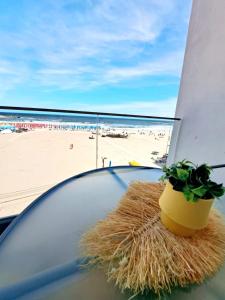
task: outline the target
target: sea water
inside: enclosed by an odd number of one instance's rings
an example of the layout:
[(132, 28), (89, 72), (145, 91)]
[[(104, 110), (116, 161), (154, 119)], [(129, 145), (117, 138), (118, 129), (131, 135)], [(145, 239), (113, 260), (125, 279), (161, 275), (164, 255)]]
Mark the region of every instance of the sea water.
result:
[(123, 128), (123, 127), (130, 128), (139, 127), (141, 128), (155, 126), (173, 126), (173, 120), (164, 120), (155, 118), (125, 117), (110, 116), (92, 115), (88, 115), (65, 113), (46, 113), (8, 112), (0, 112), (0, 121), (5, 123), (10, 122), (37, 122), (46, 123), (44, 122), (53, 123), (59, 123), (64, 124), (70, 126), (77, 125), (86, 127), (91, 126), (96, 126), (96, 124), (99, 124), (112, 127)]

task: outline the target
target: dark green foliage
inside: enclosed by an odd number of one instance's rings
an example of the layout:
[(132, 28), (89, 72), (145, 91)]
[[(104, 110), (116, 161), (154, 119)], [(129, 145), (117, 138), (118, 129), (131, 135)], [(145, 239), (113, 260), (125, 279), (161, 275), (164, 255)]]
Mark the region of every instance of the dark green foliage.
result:
[(178, 191), (183, 192), (186, 199), (191, 202), (195, 202), (199, 199), (206, 199), (219, 198), (225, 193), (225, 189), (222, 184), (218, 184), (210, 180), (210, 175), (212, 170), (207, 164), (203, 164), (199, 166), (194, 165), (191, 161), (184, 160), (183, 161), (173, 164), (168, 168), (166, 166), (162, 167), (165, 174), (161, 178), (161, 180), (168, 180), (172, 185), (174, 190)]

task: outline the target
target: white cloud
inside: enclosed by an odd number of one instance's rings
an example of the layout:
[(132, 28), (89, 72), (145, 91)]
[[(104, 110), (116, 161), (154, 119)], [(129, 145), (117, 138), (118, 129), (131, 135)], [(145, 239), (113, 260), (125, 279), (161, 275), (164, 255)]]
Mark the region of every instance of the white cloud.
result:
[[(22, 70), (20, 78), (29, 84), (52, 87), (54, 89), (77, 89), (92, 88), (100, 85), (115, 84), (132, 78), (167, 74), (179, 76), (182, 52), (179, 35), (174, 37), (173, 43), (156, 51), (158, 40), (165, 30), (173, 28), (184, 28), (183, 17), (187, 12), (187, 4), (179, 5), (179, 0), (101, 0), (97, 1), (89, 0), (76, 1), (68, 0), (48, 0), (44, 1), (28, 1), (26, 10), (20, 20), (18, 28), (14, 32), (0, 31), (1, 46), (0, 51), (0, 57), (5, 57), (5, 60), (13, 58), (15, 73), (9, 67), (0, 69), (0, 72), (11, 73), (13, 87), (14, 78), (18, 84), (18, 69)], [(29, 77), (23, 74), (29, 72)], [(24, 67), (21, 68), (21, 61)]]
[(170, 75), (179, 76), (180, 74), (182, 63), (183, 57), (183, 53), (180, 51), (176, 53), (172, 53), (155, 61), (143, 63), (137, 65), (133, 67), (117, 68), (119, 67), (110, 69), (106, 75), (109, 79), (113, 79), (117, 81), (122, 80), (129, 79), (133, 77), (151, 76), (158, 75)]
[(176, 104), (177, 98), (168, 98), (170, 99), (165, 99), (158, 101), (159, 100), (139, 101), (122, 102), (115, 104), (109, 104), (105, 103), (100, 105), (92, 104), (87, 104), (76, 102), (76, 106), (71, 105), (66, 108), (86, 111), (94, 111), (107, 112), (116, 113), (133, 114), (150, 115), (155, 116), (174, 117), (175, 107), (176, 109)]
[(26, 81), (27, 80), (29, 71), (23, 63), (13, 64), (12, 62), (5, 60), (0, 60), (0, 97), (4, 96), (4, 94), (8, 91), (12, 89), (16, 86)]
[(52, 87), (53, 86), (63, 89), (74, 89), (79, 88), (84, 90), (94, 88), (92, 87), (107, 85), (114, 85), (125, 81), (148, 76), (171, 75), (179, 78), (183, 59), (183, 53), (180, 51), (175, 53), (170, 53), (169, 55), (162, 57), (155, 61), (137, 64), (129, 67), (119, 67), (101, 66), (97, 67), (89, 66), (78, 66), (74, 69), (69, 67), (66, 69), (56, 68), (42, 69), (37, 72), (36, 76), (36, 80), (44, 86)]

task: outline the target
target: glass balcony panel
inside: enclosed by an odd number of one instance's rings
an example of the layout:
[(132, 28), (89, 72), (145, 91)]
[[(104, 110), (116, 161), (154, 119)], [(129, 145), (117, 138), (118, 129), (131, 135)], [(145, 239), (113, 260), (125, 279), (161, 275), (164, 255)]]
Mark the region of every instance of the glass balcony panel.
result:
[(37, 197), (56, 184), (70, 177), (86, 171), (98, 168), (122, 165), (160, 167), (166, 162), (174, 120), (167, 119), (124, 116), (119, 116), (97, 113), (75, 113), (34, 111), (27, 109), (27, 111), (17, 110), (8, 110), (0, 109), (0, 183), (0, 218), (18, 214)]
[(168, 120), (137, 118), (108, 117), (102, 116), (99, 118), (98, 159), (98, 167), (104, 167), (120, 165), (137, 165), (159, 167), (166, 163), (173, 125), (174, 121)]
[(24, 208), (41, 194), (59, 182), (79, 173), (87, 171), (96, 167), (96, 146), (95, 142), (96, 120), (96, 116), (88, 115), (81, 115), (59, 114), (31, 112), (30, 113), (13, 111), (7, 112), (0, 111), (0, 153), (0, 218), (20, 213)]

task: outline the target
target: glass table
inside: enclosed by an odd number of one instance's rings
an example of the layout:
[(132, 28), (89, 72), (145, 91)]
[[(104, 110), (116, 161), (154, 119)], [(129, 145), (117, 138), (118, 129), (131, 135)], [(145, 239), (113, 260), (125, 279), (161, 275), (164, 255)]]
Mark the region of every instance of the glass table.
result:
[[(80, 237), (99, 220), (104, 218), (109, 212), (117, 206), (119, 200), (126, 190), (130, 182), (138, 180), (156, 182), (162, 174), (162, 170), (145, 167), (122, 167), (124, 166), (99, 169), (80, 174), (66, 180), (52, 188), (42, 195), (18, 216), (0, 237), (0, 299), (9, 300), (13, 299), (68, 300), (72, 299), (85, 300), (124, 300), (133, 295), (128, 292), (122, 293), (112, 282), (108, 283), (103, 271), (96, 269), (86, 270), (79, 266), (83, 263), (79, 245)], [(200, 286), (194, 286), (184, 289), (174, 289), (171, 295), (166, 296), (166, 299), (194, 299), (198, 300), (225, 299), (225, 287), (224, 282), (225, 268), (223, 267), (214, 277)], [(142, 296), (138, 296), (133, 299), (156, 299), (152, 293)]]

